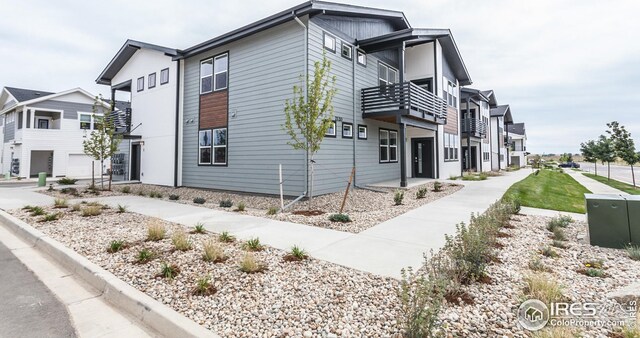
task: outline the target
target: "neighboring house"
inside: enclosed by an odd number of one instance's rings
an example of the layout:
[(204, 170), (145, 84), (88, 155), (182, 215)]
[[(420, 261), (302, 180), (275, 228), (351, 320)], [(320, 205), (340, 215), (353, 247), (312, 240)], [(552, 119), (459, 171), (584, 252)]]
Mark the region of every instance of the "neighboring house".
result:
[(492, 136), (491, 138), (492, 160), (492, 170), (499, 170), (506, 169), (509, 165), (509, 150), (507, 141), (509, 137), (507, 127), (508, 125), (513, 124), (513, 119), (511, 114), (510, 105), (500, 105), (494, 108), (491, 108), (490, 113), (490, 132)]
[[(10, 172), (12, 176), (25, 178), (37, 176), (41, 172), (46, 172), (48, 176), (57, 177), (67, 176), (74, 177), (92, 177), (92, 159), (83, 153), (83, 141), (91, 130), (95, 128), (93, 109), (95, 97), (82, 89), (78, 88), (56, 93), (33, 90), (5, 87), (0, 94), (0, 113), (1, 135), (3, 140), (2, 153), (0, 157), (2, 173)], [(102, 103), (98, 108), (97, 114), (103, 114), (108, 105)], [(99, 163), (94, 163), (96, 175), (100, 173)]]
[[(133, 180), (145, 183), (169, 186), (176, 186), (178, 174), (178, 148), (177, 129), (180, 124), (177, 119), (178, 71), (177, 62), (172, 60), (177, 54), (177, 50), (128, 39), (95, 81), (99, 84), (108, 85), (111, 89), (111, 100), (116, 102), (116, 108), (121, 108), (123, 125), (119, 131), (123, 137), (118, 153), (113, 157), (113, 168), (114, 180)], [(116, 100), (116, 92), (127, 93), (127, 106), (118, 107), (121, 103)]]
[(311, 1), (184, 50), (178, 56), (183, 74), (181, 108), (182, 170), (179, 184), (184, 186), (274, 194), (278, 193), (278, 165), (283, 165), (285, 195), (301, 195), (309, 190), (310, 178), (306, 153), (288, 146), (289, 136), (282, 130), (284, 101), (292, 97), (293, 89), (305, 75), (313, 76), (313, 63), (321, 60), (324, 54), (332, 63), (332, 74), (337, 77), (337, 93), (333, 101), (335, 121), (315, 158), (315, 193), (329, 193), (344, 189), (352, 168), (356, 167), (355, 184), (360, 186), (383, 181), (394, 181), (396, 185), (405, 186), (410, 177), (443, 178), (460, 174), (459, 87), (472, 83), (450, 31), (445, 29), (413, 29), (402, 12), (315, 1)]
[(491, 155), (492, 149), (491, 141), (492, 135), (489, 125), (491, 117), (490, 114), (491, 108), (497, 107), (497, 103), (494, 92), (490, 90), (483, 91), (467, 87), (461, 89), (461, 110), (462, 116), (461, 120), (462, 142), (462, 167), (464, 171), (492, 171)]
[(523, 167), (527, 165), (528, 161), (528, 155), (526, 142), (527, 140), (525, 125), (525, 123), (515, 123), (507, 126), (507, 130), (509, 134), (510, 144), (510, 165), (512, 166)]

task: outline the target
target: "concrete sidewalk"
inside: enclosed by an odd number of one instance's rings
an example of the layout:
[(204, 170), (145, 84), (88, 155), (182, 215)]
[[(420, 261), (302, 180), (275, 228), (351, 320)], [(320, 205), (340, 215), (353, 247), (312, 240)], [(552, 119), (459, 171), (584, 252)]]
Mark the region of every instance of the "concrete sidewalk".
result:
[(628, 195), (628, 193), (616, 189), (585, 176), (580, 172), (568, 169), (564, 171), (568, 174), (573, 178), (579, 183), (594, 194), (607, 194), (624, 195)]
[[(410, 266), (415, 268), (421, 266), (424, 253), (441, 248), (445, 241), (445, 234), (454, 234), (456, 225), (462, 222), (468, 222), (471, 214), (483, 212), (491, 204), (498, 200), (512, 184), (525, 178), (531, 172), (525, 169), (482, 181), (455, 181), (466, 186), (455, 193), (396, 217), (357, 234), (245, 215), (161, 200), (129, 195), (91, 199), (113, 206), (126, 205), (130, 211), (159, 218), (192, 227), (199, 222), (204, 224), (207, 230), (217, 232), (228, 231), (243, 241), (256, 236), (265, 244), (288, 251), (295, 244), (308, 251), (311, 256), (349, 267), (381, 275), (398, 278), (402, 268)], [(14, 208), (29, 204), (40, 204), (53, 203), (53, 198), (48, 201), (36, 192), (30, 191), (14, 194), (21, 200), (8, 202), (2, 189), (0, 193), (0, 208), (6, 208), (7, 204)]]

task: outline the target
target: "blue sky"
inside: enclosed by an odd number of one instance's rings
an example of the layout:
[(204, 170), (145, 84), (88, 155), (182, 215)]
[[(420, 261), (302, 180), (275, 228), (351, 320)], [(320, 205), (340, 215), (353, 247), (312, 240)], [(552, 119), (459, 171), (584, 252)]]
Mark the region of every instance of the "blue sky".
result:
[[(640, 22), (634, 15), (640, 11), (640, 2), (629, 0), (602, 1), (586, 0), (538, 0), (534, 1), (494, 0), (479, 1), (475, 0), (397, 0), (392, 2), (379, 0), (352, 0), (348, 3), (404, 11), (413, 27), (451, 29), (474, 82), (473, 88), (494, 89), (500, 104), (510, 104), (516, 122), (526, 122), (530, 152), (577, 152), (581, 141), (597, 137), (605, 131), (607, 122), (617, 120), (626, 126), (640, 143), (640, 96), (635, 91), (640, 73)], [(176, 48), (185, 48), (297, 4), (300, 0), (241, 1), (167, 0), (101, 1), (99, 8), (93, 1), (56, 1), (33, 0), (29, 1), (8, 1), (3, 4), (3, 18), (0, 22), (0, 85), (58, 91), (80, 86), (92, 92), (107, 94), (108, 88), (94, 84), (95, 79), (128, 37), (135, 39)]]

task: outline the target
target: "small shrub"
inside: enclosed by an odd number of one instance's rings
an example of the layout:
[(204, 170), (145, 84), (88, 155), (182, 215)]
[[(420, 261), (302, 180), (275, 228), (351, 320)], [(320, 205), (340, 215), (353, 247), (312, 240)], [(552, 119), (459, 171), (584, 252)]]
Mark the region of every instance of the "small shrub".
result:
[(74, 204), (73, 204), (71, 208), (71, 211), (76, 212), (81, 211), (81, 207), (82, 205), (78, 203)]
[(43, 208), (38, 206), (34, 206), (36, 207), (32, 207), (30, 210), (32, 216), (40, 216), (45, 214), (45, 212)]
[(148, 231), (147, 240), (152, 241), (158, 241), (163, 240), (166, 234), (166, 227), (162, 223), (158, 221), (153, 221), (155, 222), (151, 222), (148, 226)]
[(587, 276), (591, 277), (595, 277), (602, 278), (606, 276), (605, 272), (601, 269), (597, 268), (588, 268), (577, 271)]
[(218, 245), (217, 243), (212, 240), (207, 241), (203, 242), (203, 255), (202, 257), (204, 261), (216, 263), (225, 261), (226, 259), (223, 248)]
[(613, 333), (613, 334), (608, 337), (615, 338), (636, 338), (640, 337), (640, 325), (636, 323), (630, 323), (625, 326), (616, 328)]
[(563, 249), (567, 249), (568, 247), (568, 246), (564, 241), (558, 240), (553, 240), (552, 245), (552, 246)]
[(633, 260), (640, 261), (640, 246), (636, 246), (630, 245), (631, 246), (627, 246), (626, 249), (625, 249), (630, 259), (631, 258)]
[(207, 201), (205, 199), (200, 197), (197, 197), (193, 199), (193, 203), (198, 204), (203, 204)]
[(435, 181), (433, 186), (433, 190), (434, 192), (438, 192), (442, 191), (442, 183), (438, 182), (440, 181)]
[(308, 257), (307, 253), (301, 248), (295, 245), (291, 248), (291, 249), (289, 253), (284, 257), (285, 261), (301, 261), (307, 259)]
[(68, 208), (68, 201), (65, 199), (55, 199), (54, 202), (54, 208)]
[(102, 214), (102, 207), (93, 205), (87, 205), (86, 207), (82, 208), (81, 213), (82, 217), (90, 217), (97, 216)]
[(456, 180), (460, 177), (453, 174), (451, 174), (449, 178), (449, 180)]
[(63, 185), (73, 185), (79, 180), (75, 179), (66, 177), (64, 177), (58, 180), (58, 184)]
[(175, 232), (174, 233), (172, 237), (172, 243), (175, 247), (178, 250), (183, 251), (187, 251), (191, 249), (192, 248), (192, 244), (189, 239), (187, 234), (183, 231), (179, 230)]
[(540, 252), (543, 256), (551, 258), (556, 258), (559, 256), (555, 250), (548, 246), (547, 246), (543, 248), (542, 248)]
[(587, 261), (583, 264), (585, 268), (590, 268), (603, 269), (604, 267), (604, 261), (602, 260), (589, 260), (591, 261)]
[(179, 200), (180, 196), (175, 194), (171, 194), (170, 196), (169, 194), (169, 200), (170, 200), (174, 201)]
[(564, 231), (561, 227), (557, 227), (553, 229), (553, 239), (557, 241), (566, 241), (567, 239), (567, 238)]
[(204, 224), (202, 223), (197, 223), (194, 227), (194, 232), (200, 234), (202, 234), (206, 232), (205, 229)]
[(137, 195), (140, 196), (146, 196), (146, 194), (144, 190), (143, 189), (139, 189), (141, 190), (138, 190)]
[(223, 231), (219, 236), (218, 238), (220, 242), (230, 243), (235, 241), (235, 237), (232, 235), (230, 235), (228, 231)]
[(53, 184), (50, 184), (47, 190), (48, 192), (52, 192), (56, 190), (53, 188)]
[(211, 295), (216, 293), (217, 291), (213, 285), (211, 283), (211, 277), (208, 275), (197, 278), (196, 285), (193, 292), (195, 295), (202, 296)]
[(528, 266), (530, 270), (538, 272), (543, 272), (548, 271), (548, 268), (547, 268), (539, 257), (535, 257), (529, 262)]
[(576, 330), (577, 329), (564, 326), (555, 326), (551, 327), (547, 327), (542, 330), (537, 331), (533, 334), (532, 338), (576, 338), (583, 336)]
[(160, 276), (168, 279), (172, 279), (176, 277), (177, 276), (179, 272), (179, 268), (175, 265), (166, 263), (162, 263), (161, 268)]
[(466, 284), (477, 280), (485, 276), (485, 271), (487, 266), (493, 258), (493, 243), (495, 243), (495, 231), (490, 232), (485, 222), (486, 218), (472, 218), (471, 226), (467, 226), (463, 223), (456, 225), (456, 232), (454, 236), (446, 235), (445, 238), (446, 242), (445, 249), (447, 253), (455, 263), (458, 269), (456, 274), (460, 276), (461, 282)]
[(562, 286), (548, 275), (539, 273), (529, 275), (524, 278), (526, 285), (523, 291), (526, 297), (530, 299), (537, 299), (548, 305), (553, 302), (559, 302), (565, 299)]
[(246, 249), (244, 250), (253, 251), (259, 251), (263, 249), (263, 247), (261, 243), (260, 242), (259, 238), (255, 237), (257, 238), (253, 238), (246, 241), (243, 246)]
[(131, 192), (131, 188), (129, 186), (125, 186), (121, 188), (120, 191), (125, 194), (129, 194)]
[(146, 248), (142, 248), (144, 249), (139, 250), (136, 256), (136, 262), (140, 264), (146, 263), (150, 261), (155, 258), (156, 254), (150, 250)]
[(548, 221), (546, 227), (549, 231), (553, 232), (556, 227), (564, 228), (566, 227), (574, 221), (570, 216), (566, 215), (562, 215), (555, 217)]
[(226, 208), (231, 208), (233, 206), (233, 202), (229, 199), (224, 199), (226, 200), (221, 200), (219, 203), (219, 207)]
[(266, 269), (264, 265), (258, 262), (255, 257), (252, 253), (246, 253), (239, 262), (239, 270), (246, 273), (256, 273), (264, 271)]
[(68, 188), (63, 188), (59, 191), (62, 192), (60, 193), (67, 194), (75, 196), (79, 196), (79, 194), (76, 188), (70, 187), (66, 187)]
[(397, 190), (394, 195), (394, 204), (397, 206), (402, 205), (404, 197), (404, 191)]
[(334, 222), (347, 223), (352, 221), (348, 215), (346, 214), (333, 214), (329, 216), (329, 220), (332, 222)]
[(274, 207), (269, 207), (268, 212), (267, 210), (267, 215), (276, 215), (278, 212), (278, 208)]
[(59, 219), (61, 215), (58, 213), (50, 213), (52, 214), (48, 214), (44, 215), (41, 221), (42, 222), (49, 222), (54, 221)]
[(127, 211), (127, 206), (118, 204), (117, 207), (117, 213), (126, 213)]
[(121, 240), (114, 240), (112, 241), (111, 241), (108, 248), (107, 247), (107, 252), (111, 253), (115, 253), (127, 247), (125, 241)]
[(435, 332), (439, 325), (438, 316), (444, 303), (446, 286), (446, 280), (442, 278), (434, 278), (416, 277), (410, 267), (408, 270), (402, 269), (402, 277), (398, 291), (398, 296), (400, 307), (400, 313), (399, 322), (405, 332), (405, 337), (437, 337)]
[(22, 206), (22, 210), (32, 211), (34, 207), (34, 206), (29, 205), (25, 205), (23, 208)]
[(245, 203), (241, 201), (242, 202), (239, 202), (236, 209), (235, 210), (235, 211), (240, 212), (241, 212), (245, 211), (245, 207), (246, 207)]
[(162, 193), (157, 192), (153, 191), (148, 194), (148, 196), (151, 198), (161, 198), (163, 197)]
[(417, 190), (416, 195), (416, 199), (421, 199), (425, 198), (428, 190), (427, 188), (421, 188)]

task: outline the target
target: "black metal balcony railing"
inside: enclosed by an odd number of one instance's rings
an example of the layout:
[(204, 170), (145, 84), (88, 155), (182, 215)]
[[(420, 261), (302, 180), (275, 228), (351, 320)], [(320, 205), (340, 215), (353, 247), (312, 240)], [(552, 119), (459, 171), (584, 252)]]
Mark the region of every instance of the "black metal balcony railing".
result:
[(432, 120), (438, 123), (444, 123), (447, 115), (447, 104), (445, 100), (411, 82), (400, 83), (362, 89), (361, 94), (362, 112), (364, 117), (372, 117), (377, 115), (381, 116), (394, 114), (400, 111), (401, 114), (411, 115), (415, 117)]
[(485, 122), (480, 119), (469, 118), (461, 120), (462, 128), (462, 133), (469, 133), (473, 136), (481, 137), (486, 135), (487, 131), (487, 126)]
[(124, 110), (116, 110), (112, 112), (109, 116), (114, 125), (116, 134), (125, 134), (131, 132), (131, 108), (127, 108)]

